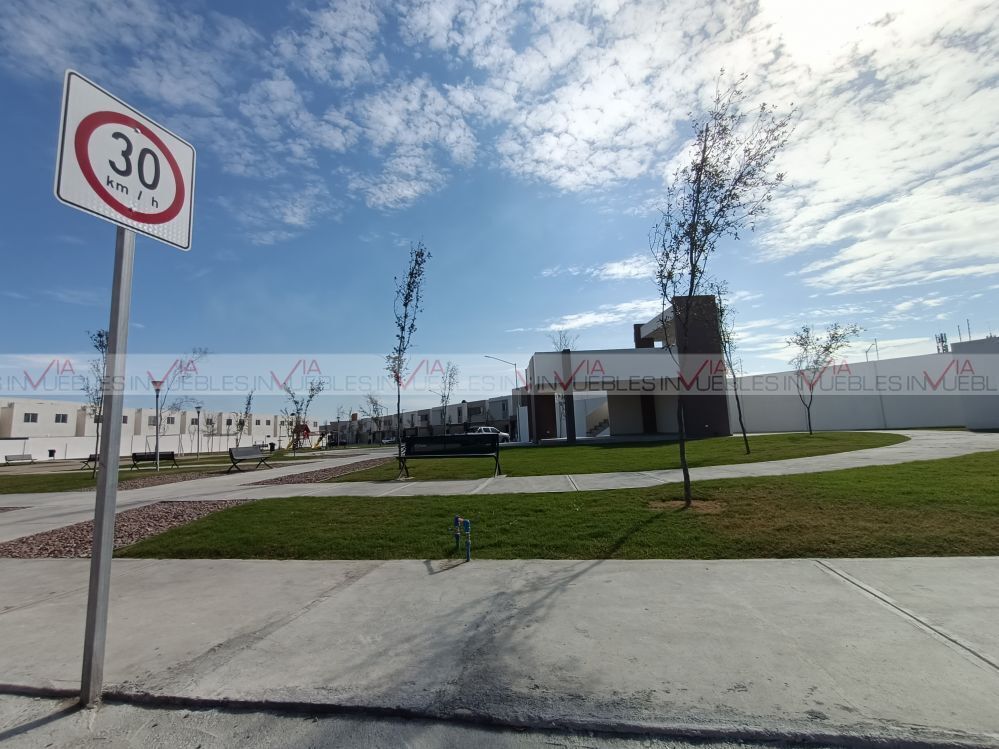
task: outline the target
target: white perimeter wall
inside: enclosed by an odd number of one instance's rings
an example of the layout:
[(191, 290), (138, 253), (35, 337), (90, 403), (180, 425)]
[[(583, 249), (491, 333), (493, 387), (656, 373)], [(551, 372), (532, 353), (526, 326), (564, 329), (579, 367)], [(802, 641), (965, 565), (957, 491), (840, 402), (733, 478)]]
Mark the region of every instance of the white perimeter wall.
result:
[[(999, 428), (999, 396), (984, 394), (957, 394), (946, 390), (959, 370), (969, 374), (967, 357), (946, 354), (931, 355), (849, 364), (849, 371), (838, 376), (862, 378), (871, 383), (893, 377), (937, 380), (944, 378), (937, 390), (914, 394), (883, 394), (825, 393), (817, 388), (812, 407), (812, 421), (814, 430), (838, 430), (964, 426), (972, 428)], [(796, 394), (753, 394), (741, 388), (740, 395), (747, 431), (754, 432), (801, 431), (807, 429), (805, 409)], [(999, 363), (988, 357), (970, 359), (974, 376), (996, 385), (999, 381)], [(739, 427), (734, 395), (729, 392), (729, 406), (732, 431), (737, 434)], [(755, 378), (751, 376), (739, 378), (740, 388), (758, 387), (765, 376)], [(793, 376), (794, 372), (780, 372), (776, 377)]]

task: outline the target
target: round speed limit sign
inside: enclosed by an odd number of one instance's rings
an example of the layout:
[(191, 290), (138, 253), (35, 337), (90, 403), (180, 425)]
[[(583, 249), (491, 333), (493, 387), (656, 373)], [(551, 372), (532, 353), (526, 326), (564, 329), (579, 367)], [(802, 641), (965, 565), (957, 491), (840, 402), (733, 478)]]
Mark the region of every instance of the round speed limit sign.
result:
[(192, 146), (73, 71), (67, 71), (55, 189), (58, 200), (185, 250), (190, 248), (195, 164), (195, 151)]

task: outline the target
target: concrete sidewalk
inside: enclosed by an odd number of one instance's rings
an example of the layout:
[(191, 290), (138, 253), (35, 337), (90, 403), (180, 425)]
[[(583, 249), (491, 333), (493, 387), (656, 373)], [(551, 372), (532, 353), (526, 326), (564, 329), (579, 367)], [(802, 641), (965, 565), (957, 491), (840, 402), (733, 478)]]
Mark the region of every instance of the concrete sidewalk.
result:
[[(138, 489), (120, 490), (117, 494), (117, 511), (121, 511), (166, 500), (240, 498), (264, 487), (245, 488), (259, 481), (345, 465), (378, 457), (391, 456), (391, 450), (374, 447), (370, 450), (353, 450), (331, 457), (280, 465), (270, 470), (247, 471), (158, 485)], [(95, 491), (89, 490), (42, 493), (0, 494), (0, 507), (17, 507), (22, 509), (0, 513), (0, 543), (22, 537), (94, 519)]]
[[(885, 739), (999, 746), (999, 558), (943, 559), (696, 561), (479, 561), (459, 565), (426, 561), (322, 562), (115, 560), (106, 680), (111, 691), (124, 698), (210, 706), (225, 703), (368, 710), (379, 714), (490, 721), (508, 725), (637, 731), (720, 738), (815, 740), (858, 745)], [(87, 570), (87, 560), (0, 560), (0, 679), (9, 690), (78, 688)]]

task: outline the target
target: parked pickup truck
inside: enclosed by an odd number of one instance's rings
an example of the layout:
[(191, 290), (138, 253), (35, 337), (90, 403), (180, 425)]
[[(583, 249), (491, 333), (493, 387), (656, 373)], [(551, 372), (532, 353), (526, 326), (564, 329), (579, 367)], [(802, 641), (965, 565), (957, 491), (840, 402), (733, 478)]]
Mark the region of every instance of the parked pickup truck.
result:
[(499, 434), (499, 443), (506, 443), (510, 442), (510, 434), (501, 431), (494, 427), (485, 426), (471, 427), (467, 432), (469, 434)]

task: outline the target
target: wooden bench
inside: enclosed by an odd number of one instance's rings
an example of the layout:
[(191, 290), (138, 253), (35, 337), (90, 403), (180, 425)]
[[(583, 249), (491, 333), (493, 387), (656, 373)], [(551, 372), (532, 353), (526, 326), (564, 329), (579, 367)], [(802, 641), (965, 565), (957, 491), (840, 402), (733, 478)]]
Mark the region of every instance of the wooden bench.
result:
[[(139, 469), (139, 463), (156, 463), (156, 452), (133, 452), (131, 455), (132, 462), (131, 469)], [(175, 468), (180, 466), (176, 463), (175, 451), (160, 451), (159, 456), (159, 460), (161, 464), (165, 462), (171, 462)]]
[(499, 450), (499, 434), (460, 434), (456, 435), (413, 437), (406, 437), (403, 443), (404, 447), (402, 455), (399, 459), (400, 469), (408, 477), (409, 473), (407, 464), (408, 460), (431, 458), (493, 458), (495, 463), (494, 476), (501, 473)]
[(81, 470), (88, 468), (96, 468), (96, 465), (99, 458), (98, 454), (90, 454), (83, 462), (81, 466)]
[(5, 455), (5, 461), (7, 465), (30, 463), (28, 464), (35, 462), (31, 454), (20, 454), (16, 455)]
[(243, 471), (239, 464), (243, 462), (256, 461), (255, 470), (259, 468), (262, 464), (270, 468), (274, 468), (267, 463), (271, 455), (266, 454), (258, 444), (253, 446), (229, 448), (228, 452), (232, 464), (226, 473), (230, 473), (234, 469), (238, 471)]

